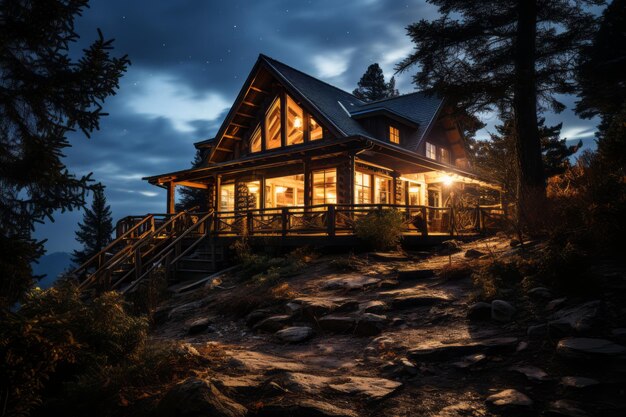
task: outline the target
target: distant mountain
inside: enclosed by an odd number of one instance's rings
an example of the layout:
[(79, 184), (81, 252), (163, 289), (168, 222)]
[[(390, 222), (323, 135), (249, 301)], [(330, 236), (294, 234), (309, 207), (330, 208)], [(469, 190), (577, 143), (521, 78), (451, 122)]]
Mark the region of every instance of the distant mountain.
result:
[(38, 263), (32, 263), (33, 273), (36, 275), (47, 275), (36, 284), (39, 288), (45, 289), (50, 287), (62, 272), (69, 268), (71, 264), (71, 254), (64, 252), (53, 252), (55, 253), (47, 254), (40, 258)]

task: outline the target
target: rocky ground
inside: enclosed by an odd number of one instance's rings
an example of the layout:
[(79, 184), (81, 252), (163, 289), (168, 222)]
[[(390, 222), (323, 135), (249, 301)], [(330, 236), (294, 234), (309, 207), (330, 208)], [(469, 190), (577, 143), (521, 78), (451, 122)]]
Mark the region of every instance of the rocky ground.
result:
[(348, 255), (324, 256), (309, 261), (300, 273), (267, 290), (244, 283), (235, 271), (198, 289), (184, 291), (165, 302), (157, 312), (153, 339), (180, 340), (189, 354), (207, 359), (208, 368), (195, 370), (195, 376), (173, 387), (163, 396), (157, 409), (159, 415), (270, 416), (489, 416), (493, 415), (626, 416), (626, 308), (622, 296), (626, 288), (625, 269), (609, 262), (598, 266), (595, 276), (607, 282), (603, 292), (592, 297), (567, 297), (543, 286), (488, 303), (477, 301), (471, 277), (466, 273), (449, 273), (456, 266), (519, 255), (530, 256), (542, 250), (541, 244), (512, 248), (508, 239), (495, 237), (464, 244), (460, 249), (440, 248), (439, 252), (372, 253), (347, 260)]

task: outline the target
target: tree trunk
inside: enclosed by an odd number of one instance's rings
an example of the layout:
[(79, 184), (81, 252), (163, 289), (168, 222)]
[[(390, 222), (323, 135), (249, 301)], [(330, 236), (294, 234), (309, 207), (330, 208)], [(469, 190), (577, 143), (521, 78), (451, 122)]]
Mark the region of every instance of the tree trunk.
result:
[(545, 181), (543, 169), (540, 139), (538, 131), (537, 114), (537, 99), (535, 65), (536, 53), (535, 49), (536, 35), (537, 5), (535, 0), (518, 0), (518, 16), (515, 51), (515, 79), (513, 103), (518, 171), (517, 197), (518, 203), (518, 220), (522, 228), (532, 230), (544, 209), (545, 197)]

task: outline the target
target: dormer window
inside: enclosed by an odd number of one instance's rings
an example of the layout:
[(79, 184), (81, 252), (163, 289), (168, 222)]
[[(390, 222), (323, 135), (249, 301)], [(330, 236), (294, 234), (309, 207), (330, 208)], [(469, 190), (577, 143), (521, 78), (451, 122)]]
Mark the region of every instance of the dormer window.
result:
[(436, 146), (433, 144), (429, 142), (426, 142), (426, 157), (431, 159), (436, 160), (437, 158)]
[(400, 134), (399, 129), (393, 126), (389, 126), (389, 139), (391, 143), (399, 144), (400, 142)]

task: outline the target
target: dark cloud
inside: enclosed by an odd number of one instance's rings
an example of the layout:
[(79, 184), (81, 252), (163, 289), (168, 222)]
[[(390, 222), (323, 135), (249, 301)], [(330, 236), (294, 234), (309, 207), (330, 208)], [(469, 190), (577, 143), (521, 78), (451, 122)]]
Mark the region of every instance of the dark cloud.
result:
[[(323, 0), (295, 1), (273, 0), (231, 0), (227, 1), (179, 0), (173, 1), (91, 0), (91, 6), (75, 24), (81, 37), (74, 50), (79, 51), (96, 37), (96, 28), (101, 28), (106, 38), (115, 38), (115, 54), (128, 54), (133, 64), (123, 79), (119, 93), (106, 102), (105, 109), (111, 115), (103, 119), (101, 129), (89, 140), (77, 135), (70, 138), (73, 145), (67, 152), (67, 166), (78, 174), (93, 172), (94, 178), (107, 185), (106, 194), (116, 219), (132, 214), (162, 211), (165, 205), (165, 190), (146, 184), (140, 177), (187, 168), (194, 156), (193, 142), (213, 137), (259, 54), (264, 53), (347, 90), (352, 90), (369, 64), (379, 62), (388, 78), (392, 75), (394, 65), (411, 51), (412, 46), (405, 29), (407, 25), (420, 19), (436, 17), (436, 8), (422, 0)], [(37, 236), (51, 239), (47, 247), (51, 251), (68, 250), (75, 246), (73, 233), (81, 212), (58, 215), (56, 223), (38, 227)], [(595, 124), (579, 120), (569, 112), (549, 120), (552, 124), (563, 120), (565, 129), (579, 133)], [(402, 74), (397, 77), (397, 87), (404, 93), (412, 91), (411, 74)]]

